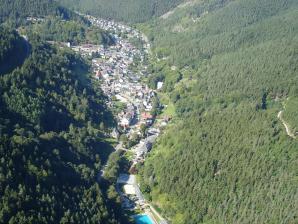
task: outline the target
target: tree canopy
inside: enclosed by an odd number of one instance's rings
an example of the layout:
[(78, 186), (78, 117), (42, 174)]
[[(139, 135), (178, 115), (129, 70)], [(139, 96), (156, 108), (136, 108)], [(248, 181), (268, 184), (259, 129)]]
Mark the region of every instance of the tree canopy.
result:
[[(64, 49), (54, 48), (45, 43), (35, 36), (29, 36), (31, 51), (23, 64), (9, 73), (0, 76), (0, 143), (0, 193), (1, 197), (0, 208), (0, 223), (117, 223), (118, 218), (114, 212), (118, 205), (119, 201), (112, 202), (108, 198), (107, 187), (96, 183), (96, 176), (101, 166), (113, 149), (105, 140), (105, 135), (100, 129), (100, 124), (104, 123), (107, 128), (114, 124), (111, 114), (104, 104), (105, 99), (100, 89), (88, 76), (88, 66), (82, 58)], [(18, 40), (20, 38), (15, 32), (1, 29), (0, 44), (12, 37)], [(10, 52), (1, 49), (1, 58), (5, 58)]]
[(161, 208), (165, 215), (174, 223), (297, 223), (297, 174), (298, 142), (288, 136), (282, 123), (277, 117), (279, 111), (284, 110), (284, 117), (293, 129), (297, 126), (297, 91), (298, 81), (297, 70), (298, 60), (297, 50), (297, 1), (291, 0), (247, 0), (225, 1), (213, 0), (196, 2), (182, 8), (175, 9), (173, 13), (140, 26), (152, 41), (153, 53), (159, 58), (149, 69), (154, 74), (149, 81), (153, 87), (159, 81), (164, 81), (163, 92), (169, 96), (175, 106), (177, 116), (166, 132), (156, 144), (140, 173), (143, 184), (142, 189), (153, 203)]
[(28, 31), (37, 33), (41, 37), (45, 40), (49, 41), (68, 42), (76, 45), (78, 44), (87, 43), (101, 45), (99, 44), (106, 45), (110, 45), (114, 44), (114, 39), (109, 33), (102, 30), (96, 27), (90, 26), (88, 24), (74, 20), (61, 20), (61, 18), (56, 18), (50, 17), (45, 20), (45, 22), (38, 24), (33, 24), (32, 26), (26, 27)]
[(33, 0), (13, 0), (15, 1), (7, 0), (2, 0), (0, 3), (0, 23), (6, 21), (7, 19), (11, 19), (19, 21), (29, 16), (36, 17), (44, 17), (50, 15), (56, 15), (62, 17), (60, 18), (68, 19), (71, 17), (77, 17), (76, 15), (69, 10), (65, 8), (60, 6), (56, 1), (52, 0), (41, 0), (37, 1)]
[(117, 20), (129, 22), (144, 22), (154, 17), (160, 16), (165, 13), (172, 8), (178, 5), (183, 0), (156, 0), (152, 1), (144, 0), (91, 0), (58, 0), (61, 4), (74, 10), (76, 10), (104, 18)]

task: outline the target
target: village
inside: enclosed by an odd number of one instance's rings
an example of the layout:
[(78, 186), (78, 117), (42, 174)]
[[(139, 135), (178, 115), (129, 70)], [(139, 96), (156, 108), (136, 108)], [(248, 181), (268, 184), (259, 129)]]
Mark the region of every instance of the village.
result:
[[(150, 204), (147, 203), (142, 194), (137, 183), (135, 173), (136, 164), (144, 161), (147, 154), (160, 133), (160, 127), (167, 125), (168, 119), (162, 120), (157, 122), (152, 112), (156, 106), (154, 103), (157, 94), (155, 90), (150, 89), (146, 84), (142, 83), (142, 79), (148, 76), (147, 67), (144, 62), (145, 58), (150, 53), (150, 45), (146, 37), (138, 31), (123, 24), (111, 21), (93, 17), (88, 15), (86, 18), (95, 26), (103, 30), (109, 31), (113, 36), (115, 44), (111, 46), (95, 45), (87, 44), (70, 47), (83, 56), (91, 58), (92, 62), (92, 70), (95, 79), (101, 83), (101, 88), (108, 99), (107, 103), (109, 107), (114, 109), (119, 107), (116, 116), (117, 122), (117, 126), (112, 133), (113, 137), (119, 139), (119, 134), (126, 135), (127, 139), (131, 139), (134, 135), (140, 137), (137, 143), (129, 149), (133, 154), (132, 164), (129, 173), (120, 173), (117, 182), (116, 188), (121, 198), (123, 209), (132, 210), (140, 209), (144, 211), (145, 215), (149, 216), (153, 223), (167, 223)], [(138, 38), (143, 44), (143, 48), (139, 49), (127, 40), (130, 38)], [(120, 141), (115, 150), (127, 150), (124, 144)], [(105, 166), (99, 173), (98, 181), (104, 173)], [(162, 88), (163, 83), (161, 81), (158, 85), (158, 89)], [(147, 134), (141, 132), (145, 128)], [(137, 69), (132, 68), (137, 64)]]
[[(149, 89), (147, 85), (140, 83), (141, 76), (147, 76), (146, 66), (143, 67), (139, 73), (131, 72), (130, 66), (132, 66), (137, 59), (142, 64), (144, 57), (147, 51), (138, 49), (131, 44), (126, 39), (122, 39), (114, 33), (115, 45), (107, 47), (102, 45), (94, 45), (88, 44), (77, 46), (72, 46), (72, 49), (84, 56), (92, 56), (92, 68), (96, 79), (101, 80), (101, 87), (105, 94), (109, 99), (110, 107), (114, 98), (126, 105), (126, 108), (117, 115), (118, 121), (118, 126), (124, 129), (131, 129), (136, 123), (137, 120), (139, 124), (144, 124), (149, 125), (153, 123), (153, 117), (149, 114), (153, 107), (152, 100), (156, 94), (153, 90)], [(87, 18), (91, 21), (93, 25), (97, 26), (101, 29), (106, 30), (111, 30), (118, 33), (128, 32), (130, 36), (137, 38), (142, 38), (142, 35), (138, 32), (124, 25), (120, 25), (116, 23), (88, 16)]]

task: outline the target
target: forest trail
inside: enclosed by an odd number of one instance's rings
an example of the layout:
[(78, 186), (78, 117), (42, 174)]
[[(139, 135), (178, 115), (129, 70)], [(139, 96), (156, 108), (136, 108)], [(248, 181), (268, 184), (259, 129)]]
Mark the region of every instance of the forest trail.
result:
[(168, 222), (156, 211), (156, 210), (152, 205), (148, 204), (149, 205), (151, 210), (159, 219), (161, 224), (164, 224)]
[(165, 19), (166, 19), (173, 14), (174, 14), (175, 10), (178, 8), (183, 8), (195, 3), (196, 2), (197, 2), (196, 0), (192, 0), (190, 1), (182, 2), (182, 3), (178, 5), (174, 8), (171, 10), (160, 16), (160, 18)]
[(277, 114), (278, 119), (282, 122), (285, 127), (287, 135), (292, 138), (295, 139), (296, 139), (296, 136), (292, 132), (289, 126), (282, 117), (282, 115), (283, 111), (281, 111), (283, 110), (279, 111), (278, 116)]

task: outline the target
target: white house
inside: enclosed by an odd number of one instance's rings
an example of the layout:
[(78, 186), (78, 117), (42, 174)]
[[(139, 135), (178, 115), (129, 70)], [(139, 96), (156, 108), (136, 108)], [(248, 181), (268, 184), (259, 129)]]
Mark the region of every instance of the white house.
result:
[(163, 82), (158, 82), (157, 84), (157, 88), (158, 90), (162, 88), (163, 86)]

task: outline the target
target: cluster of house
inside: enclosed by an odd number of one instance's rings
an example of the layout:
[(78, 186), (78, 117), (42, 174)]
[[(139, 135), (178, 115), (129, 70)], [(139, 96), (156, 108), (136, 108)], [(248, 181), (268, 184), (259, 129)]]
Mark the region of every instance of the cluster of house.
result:
[(143, 160), (146, 154), (151, 150), (152, 146), (159, 134), (160, 133), (156, 133), (156, 134), (148, 136), (147, 138), (141, 141), (139, 145), (135, 148), (136, 156), (133, 162), (137, 163)]
[(116, 94), (116, 98), (124, 103), (128, 101), (126, 109), (119, 114), (118, 113), (119, 123), (121, 127), (126, 129), (135, 124), (134, 120), (137, 120), (139, 126), (143, 124), (149, 126), (153, 124), (153, 117), (150, 113), (152, 109), (152, 100), (155, 93), (143, 87), (136, 90), (133, 85), (128, 84), (128, 88), (122, 89), (120, 86), (120, 92)]
[(25, 19), (29, 22), (35, 23), (38, 22), (43, 22), (46, 20), (44, 18), (36, 17), (28, 17)]
[(125, 33), (136, 38), (144, 38), (140, 32), (120, 23), (96, 18), (91, 16), (86, 16), (92, 24), (104, 30), (113, 31), (114, 33), (115, 44), (112, 46), (106, 47), (102, 45), (96, 45), (88, 44), (77, 46), (72, 46), (72, 49), (84, 56), (92, 56), (92, 66), (95, 78), (102, 81), (101, 87), (106, 96), (108, 96), (110, 103), (114, 97), (118, 100), (126, 105), (126, 108), (117, 115), (118, 121), (118, 125), (124, 129), (127, 129), (138, 121), (139, 126), (141, 124), (151, 125), (153, 122), (153, 118), (150, 112), (152, 109), (152, 100), (156, 93), (145, 85), (140, 83), (140, 78), (147, 75), (145, 66), (138, 72), (133, 72), (130, 68), (136, 57), (143, 62), (146, 52), (135, 47), (126, 39), (121, 38), (117, 35), (120, 33)]
[[(149, 206), (143, 196), (133, 174), (136, 169), (136, 164), (144, 161), (146, 155), (150, 151), (160, 132), (159, 128), (153, 127), (154, 118), (151, 113), (153, 109), (153, 101), (157, 93), (152, 90), (145, 84), (140, 83), (142, 76), (147, 76), (146, 67), (141, 64), (143, 68), (138, 68), (138, 72), (133, 72), (131, 68), (136, 57), (143, 61), (147, 52), (149, 51), (150, 46), (146, 37), (135, 30), (123, 24), (96, 18), (91, 16), (86, 16), (92, 24), (102, 29), (114, 33), (115, 45), (109, 47), (90, 45), (79, 46), (75, 49), (83, 54), (92, 56), (92, 67), (96, 79), (101, 80), (101, 87), (105, 94), (109, 98), (108, 102), (113, 106), (113, 101), (117, 100), (121, 102), (125, 105), (117, 115), (118, 127), (122, 127), (128, 137), (132, 137), (132, 133), (140, 133), (142, 124), (148, 127), (145, 138), (138, 143), (133, 149), (134, 155), (133, 164), (130, 170), (130, 174), (120, 174), (117, 180), (116, 188), (121, 197), (122, 206), (127, 209), (135, 209), (138, 207), (146, 210)], [(120, 37), (120, 33), (124, 34), (129, 37), (142, 38), (145, 47), (141, 50), (129, 43), (128, 40)], [(163, 82), (158, 82), (158, 89), (162, 88)]]
[[(101, 19), (90, 16), (86, 16), (93, 25), (113, 33), (115, 42), (114, 45), (107, 47), (103, 45), (85, 44), (74, 46), (69, 46), (69, 43), (61, 43), (65, 46), (71, 47), (73, 50), (83, 56), (91, 56), (92, 60), (92, 67), (95, 79), (101, 80), (101, 87), (103, 91), (108, 98), (107, 104), (113, 108), (115, 105), (115, 98), (126, 106), (117, 114), (118, 127), (121, 127), (127, 134), (129, 136), (136, 132), (140, 135), (140, 126), (143, 124), (147, 126), (152, 126), (154, 117), (150, 114), (153, 108), (153, 99), (156, 93), (146, 85), (140, 82), (141, 77), (148, 75), (146, 66), (142, 65), (142, 63), (146, 54), (145, 47), (142, 50), (137, 48), (129, 42), (127, 38), (123, 38), (118, 34), (123, 33), (129, 36), (144, 39), (143, 43), (147, 42), (146, 37), (138, 31), (120, 23)], [(136, 57), (140, 60), (142, 67), (138, 67), (138, 72), (133, 72), (131, 67)], [(145, 44), (149, 49), (150, 45)]]
[(85, 17), (94, 25), (104, 30), (106, 30), (110, 32), (110, 33), (114, 33), (115, 36), (118, 37), (118, 35), (123, 34), (128, 38), (137, 38), (143, 41), (143, 46), (145, 53), (149, 53), (150, 48), (150, 44), (147, 37), (143, 34), (137, 30), (130, 27), (122, 23), (113, 21), (114, 20), (107, 20), (95, 17), (88, 15)]
[(99, 27), (104, 30), (115, 33), (125, 33), (135, 35), (140, 35), (140, 33), (132, 28), (120, 22), (116, 22), (112, 20), (107, 20), (99, 18), (94, 17), (90, 15), (87, 15), (86, 18), (94, 25)]
[(73, 46), (70, 47), (76, 52), (79, 53), (83, 56), (93, 56), (100, 55), (104, 53), (104, 49), (105, 49), (103, 45), (84, 44), (83, 45)]

